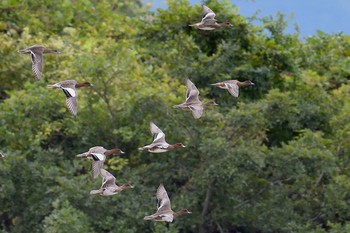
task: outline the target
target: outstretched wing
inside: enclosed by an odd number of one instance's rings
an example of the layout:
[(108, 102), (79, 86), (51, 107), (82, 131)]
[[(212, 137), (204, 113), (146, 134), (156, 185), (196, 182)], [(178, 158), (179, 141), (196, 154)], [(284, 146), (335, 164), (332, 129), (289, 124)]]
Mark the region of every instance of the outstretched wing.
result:
[(150, 122), (150, 129), (153, 136), (153, 142), (151, 143), (156, 144), (162, 144), (166, 143), (165, 140), (165, 134), (152, 122)]
[(230, 94), (234, 96), (234, 97), (238, 97), (239, 95), (239, 86), (235, 83), (225, 83), (226, 86)]
[(77, 93), (75, 88), (73, 87), (65, 88), (67, 87), (61, 87), (66, 97), (66, 103), (68, 108), (71, 113), (75, 116), (77, 115)]
[(93, 161), (92, 166), (92, 171), (93, 179), (96, 179), (97, 177), (101, 172), (101, 170), (103, 166), (104, 162), (102, 161)]
[(158, 209), (157, 212), (169, 210), (171, 210), (171, 207), (170, 200), (164, 187), (163, 184), (160, 184), (157, 190), (156, 195), (158, 201), (157, 206)]
[(195, 119), (199, 119), (202, 115), (204, 110), (204, 107), (201, 105), (193, 105), (191, 106), (190, 107), (191, 112), (192, 110), (192, 114)]
[(215, 16), (216, 16), (214, 12), (207, 6), (206, 5), (202, 5), (203, 11), (202, 22), (207, 19), (211, 19), (214, 20)]
[(116, 186), (116, 178), (110, 173), (104, 169), (100, 169), (101, 176), (103, 177), (103, 181), (101, 182), (103, 182), (101, 188), (105, 188), (109, 187)]
[(199, 102), (199, 91), (193, 83), (188, 79), (186, 81), (187, 92), (186, 90), (186, 103), (194, 103)]
[(42, 74), (42, 62), (43, 58), (42, 54), (35, 53), (31, 51), (32, 68), (32, 69), (34, 73), (36, 78), (39, 79), (41, 78)]

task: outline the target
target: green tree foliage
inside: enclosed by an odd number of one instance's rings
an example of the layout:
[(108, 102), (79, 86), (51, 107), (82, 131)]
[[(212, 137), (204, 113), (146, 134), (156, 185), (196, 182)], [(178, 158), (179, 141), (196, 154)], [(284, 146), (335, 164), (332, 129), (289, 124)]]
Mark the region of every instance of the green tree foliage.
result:
[[(260, 19), (262, 26), (256, 26), (239, 14), (239, 10), (228, 1), (205, 1), (216, 13), (218, 22), (230, 21), (234, 27), (207, 32), (196, 30), (187, 25), (201, 20), (201, 5), (191, 6), (188, 0), (168, 0), (168, 8), (151, 12), (139, 0), (129, 1), (124, 0), (100, 1), (91, 0), (27, 1), (5, 0), (0, 2), (0, 148), (7, 156), (0, 160), (0, 232), (211, 232), (324, 232), (337, 233), (349, 231), (350, 167), (350, 101), (349, 94), (350, 62), (350, 36), (341, 34), (329, 35), (322, 32), (300, 40), (297, 29), (294, 34), (285, 34), (284, 30), (288, 22), (282, 14)], [(131, 183), (136, 187), (111, 197), (93, 196), (88, 192), (101, 186), (101, 179), (91, 180), (91, 161), (79, 160), (74, 156), (98, 145), (108, 148), (120, 147), (126, 154), (111, 157), (104, 166), (117, 177), (118, 184)], [(175, 211), (186, 208), (193, 212), (168, 224), (144, 221), (143, 217), (156, 211), (155, 189), (161, 182), (165, 185)], [(186, 90), (184, 82), (189, 77), (200, 90), (202, 100), (214, 99), (220, 106), (208, 108), (199, 120), (194, 120), (189, 111), (182, 111), (171, 107), (184, 101)], [(73, 119), (66, 107), (63, 93), (59, 90), (48, 89), (46, 85), (69, 79), (92, 82), (95, 86), (78, 90), (78, 116)], [(137, 149), (151, 142), (150, 121), (154, 122), (163, 130), (169, 143), (181, 142), (188, 147), (161, 154), (142, 153)], [(39, 43), (62, 52), (58, 55), (45, 55), (43, 76), (39, 82), (35, 80), (29, 55), (22, 55), (17, 51)], [(256, 85), (240, 89), (240, 98), (234, 98), (227, 91), (208, 85), (226, 79), (252, 80)]]
[(48, 233), (59, 232), (81, 232), (81, 233), (90, 231), (89, 220), (87, 216), (83, 212), (79, 211), (72, 207), (67, 201), (61, 204), (63, 206), (59, 206), (60, 204), (58, 200), (57, 202), (53, 202), (54, 209), (49, 216), (45, 217), (43, 224), (44, 224), (43, 231)]

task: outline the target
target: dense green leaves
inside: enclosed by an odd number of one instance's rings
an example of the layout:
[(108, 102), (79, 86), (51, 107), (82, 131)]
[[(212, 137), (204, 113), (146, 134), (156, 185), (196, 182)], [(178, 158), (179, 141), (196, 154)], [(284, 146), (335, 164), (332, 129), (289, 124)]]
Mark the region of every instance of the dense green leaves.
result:
[[(168, 0), (168, 8), (151, 12), (139, 1), (114, 0), (110, 1), (79, 0), (74, 1), (4, 1), (0, 2), (0, 75), (2, 80), (0, 90), (0, 148), (7, 156), (0, 160), (0, 232), (268, 232), (349, 232), (350, 166), (350, 121), (349, 74), (350, 36), (341, 34), (329, 35), (321, 32), (300, 40), (297, 30), (292, 36), (284, 33), (287, 22), (282, 14), (261, 19), (262, 26), (254, 26), (228, 1), (205, 1), (215, 11), (218, 22), (230, 21), (234, 26), (209, 32), (195, 30), (187, 25), (201, 20), (201, 7), (197, 4), (193, 6), (186, 0)], [(91, 161), (80, 160), (74, 156), (98, 145), (108, 148), (118, 147), (127, 153), (108, 159), (104, 167), (116, 176), (118, 184), (131, 183), (136, 187), (111, 197), (93, 196), (88, 192), (101, 186), (101, 179), (91, 180)], [(156, 188), (161, 182), (165, 185), (174, 211), (186, 208), (193, 212), (168, 224), (144, 221), (143, 217), (156, 211)], [(194, 120), (190, 112), (172, 108), (185, 100), (186, 89), (184, 83), (189, 77), (200, 90), (200, 100), (213, 100), (220, 105), (208, 108), (199, 120)], [(69, 79), (92, 82), (94, 87), (78, 89), (78, 116), (72, 117), (65, 105), (65, 97), (61, 90), (48, 89), (46, 85)], [(150, 120), (157, 124), (164, 132), (169, 143), (184, 143), (186, 147), (162, 154), (142, 153), (137, 149), (151, 142)], [(45, 54), (42, 81), (35, 80), (29, 55), (22, 55), (17, 51), (35, 44), (40, 44), (62, 51), (59, 55)], [(239, 98), (234, 98), (227, 91), (208, 85), (225, 79), (252, 80), (256, 86), (241, 87)]]

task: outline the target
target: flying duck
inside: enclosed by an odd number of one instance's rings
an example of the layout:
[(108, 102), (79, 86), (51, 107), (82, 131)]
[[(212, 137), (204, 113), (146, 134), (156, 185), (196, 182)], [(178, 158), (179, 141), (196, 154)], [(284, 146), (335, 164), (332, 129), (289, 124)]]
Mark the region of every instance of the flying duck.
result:
[(144, 217), (144, 220), (163, 221), (169, 222), (173, 222), (174, 219), (182, 215), (187, 214), (192, 214), (186, 209), (184, 209), (177, 212), (174, 212), (171, 208), (170, 200), (164, 187), (163, 184), (160, 184), (157, 190), (156, 195), (158, 201), (157, 206), (157, 210), (154, 214), (147, 216)]
[(148, 151), (152, 153), (161, 153), (172, 150), (177, 148), (186, 147), (181, 143), (177, 143), (172, 145), (168, 144), (165, 140), (165, 134), (152, 122), (150, 122), (150, 130), (153, 136), (153, 142), (149, 145), (147, 145), (141, 148), (138, 149), (143, 150), (144, 150)]
[(241, 82), (237, 80), (226, 80), (226, 81), (215, 83), (210, 85), (216, 86), (223, 89), (227, 89), (231, 95), (235, 96), (233, 97), (238, 97), (239, 95), (239, 87), (255, 85), (254, 83), (249, 80), (247, 80), (243, 82)]
[(66, 80), (52, 85), (48, 85), (49, 89), (50, 88), (62, 89), (66, 97), (66, 103), (69, 110), (74, 117), (77, 115), (77, 93), (76, 88), (85, 87), (89, 87), (93, 86), (90, 82), (86, 82), (78, 83), (77, 81), (73, 80)]
[(118, 149), (114, 149), (108, 150), (101, 146), (97, 146), (90, 148), (87, 152), (77, 155), (77, 157), (82, 158), (87, 158), (91, 160), (93, 160), (92, 167), (92, 173), (93, 179), (96, 179), (98, 175), (99, 175), (103, 165), (106, 160), (107, 156), (114, 155), (112, 154), (117, 155), (125, 153), (122, 150)]
[(110, 173), (104, 169), (101, 169), (100, 172), (101, 176), (103, 177), (101, 189), (95, 190), (90, 191), (90, 194), (94, 195), (98, 194), (104, 196), (109, 196), (114, 195), (126, 189), (133, 188), (135, 187), (129, 184), (123, 184), (122, 186), (118, 186), (116, 183), (116, 178)]
[(212, 101), (208, 102), (203, 102), (199, 100), (199, 92), (195, 85), (188, 79), (186, 81), (187, 92), (186, 90), (186, 100), (184, 103), (177, 105), (174, 106), (174, 108), (189, 109), (192, 111), (192, 114), (195, 119), (197, 119), (201, 117), (203, 113), (205, 107), (210, 106), (217, 105), (216, 103)]
[(19, 50), (20, 53), (25, 54), (31, 54), (32, 65), (32, 69), (37, 79), (40, 79), (42, 75), (43, 59), (43, 54), (46, 53), (50, 53), (57, 54), (61, 53), (57, 50), (49, 49), (46, 48), (42, 45), (35, 45), (23, 50)]
[(234, 26), (231, 23), (227, 22), (221, 23), (217, 23), (215, 18), (216, 14), (207, 6), (206, 5), (202, 5), (203, 10), (203, 14), (201, 22), (189, 25), (189, 26), (197, 28), (201, 30), (213, 30), (219, 28)]

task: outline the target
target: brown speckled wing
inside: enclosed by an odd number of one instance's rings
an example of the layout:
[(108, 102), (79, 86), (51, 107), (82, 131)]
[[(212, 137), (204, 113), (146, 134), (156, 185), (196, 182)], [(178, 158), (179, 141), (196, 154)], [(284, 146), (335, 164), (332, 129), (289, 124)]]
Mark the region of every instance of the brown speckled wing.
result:
[(66, 98), (66, 103), (69, 110), (72, 114), (74, 116), (78, 115), (77, 114), (77, 97), (68, 97), (70, 98)]
[(92, 173), (93, 179), (96, 179), (101, 172), (101, 169), (104, 163), (103, 161), (93, 161), (92, 166)]
[(41, 78), (42, 74), (42, 62), (43, 58), (42, 54), (38, 54), (38, 53), (31, 52), (32, 65), (32, 69), (34, 73), (36, 78), (39, 79)]
[(229, 93), (235, 97), (238, 97), (239, 95), (239, 86), (235, 83), (225, 83), (226, 87), (227, 86)]
[(74, 116), (76, 116), (78, 113), (77, 93), (76, 88), (75, 90), (74, 84), (75, 83), (71, 84), (67, 81), (73, 82), (71, 80), (67, 80), (65, 84), (66, 88), (61, 86), (63, 92), (66, 97), (66, 103), (69, 110), (73, 115)]

